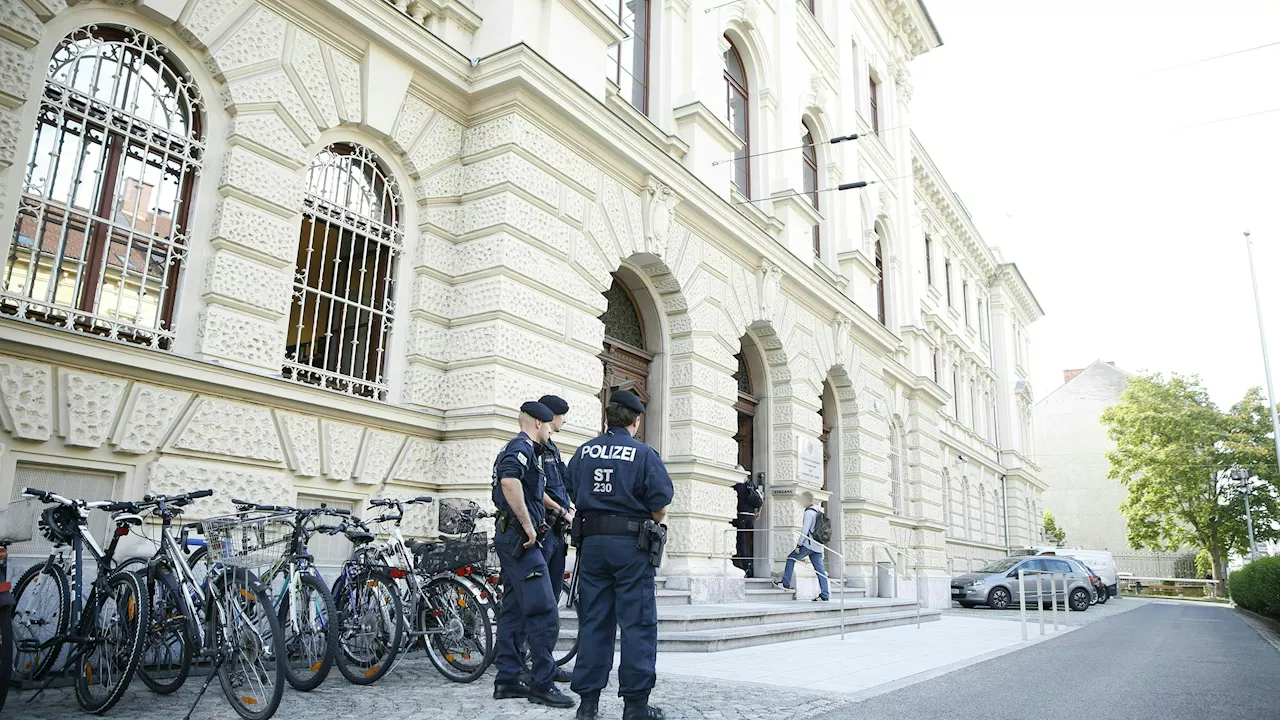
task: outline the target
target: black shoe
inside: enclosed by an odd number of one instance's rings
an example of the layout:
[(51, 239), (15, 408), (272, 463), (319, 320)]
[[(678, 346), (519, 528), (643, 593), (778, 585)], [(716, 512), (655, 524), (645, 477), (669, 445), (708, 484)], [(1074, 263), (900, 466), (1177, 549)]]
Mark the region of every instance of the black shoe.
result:
[(531, 691), (530, 686), (519, 678), (516, 681), (507, 683), (495, 683), (493, 696), (494, 700), (521, 698), (529, 698)]
[(661, 708), (647, 704), (641, 705), (627, 705), (624, 707), (623, 720), (665, 720), (665, 713)]
[(598, 720), (598, 710), (599, 692), (583, 694), (575, 716), (575, 720)]
[(826, 597), (818, 596), (813, 599), (813, 601), (815, 601), (828, 602), (830, 598)]
[(572, 673), (562, 667), (556, 669), (553, 680), (556, 683), (570, 683), (572, 680)]
[(575, 702), (553, 685), (545, 689), (530, 689), (528, 696), (528, 702), (539, 704), (560, 708), (574, 708)]

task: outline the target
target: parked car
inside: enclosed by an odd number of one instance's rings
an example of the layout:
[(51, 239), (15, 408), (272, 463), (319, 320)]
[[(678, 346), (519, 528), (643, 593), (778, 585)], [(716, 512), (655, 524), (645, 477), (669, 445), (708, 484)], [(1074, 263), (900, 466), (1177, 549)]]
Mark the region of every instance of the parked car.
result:
[[(1018, 574), (1023, 571), (1027, 605), (1032, 606), (1040, 600), (1047, 609), (1054, 600), (1065, 603), (1072, 611), (1085, 611), (1097, 596), (1091, 577), (1080, 564), (1062, 558), (1030, 556), (1004, 558), (978, 571), (953, 578), (951, 582), (951, 598), (967, 609), (983, 604), (1001, 610), (1020, 604)], [(1051, 573), (1057, 585), (1051, 591), (1047, 577), (1042, 577), (1038, 589), (1035, 579), (1038, 573)], [(1063, 576), (1067, 578), (1065, 597), (1062, 588)]]
[(1109, 599), (1110, 595), (1106, 582), (1086, 564), (1074, 558), (1067, 558), (1072, 562), (1081, 566), (1085, 572), (1089, 575), (1095, 591), (1095, 597), (1092, 604), (1105, 604)]
[(1104, 550), (1090, 550), (1079, 548), (1068, 548), (1039, 546), (1021, 549), (1013, 551), (1012, 555), (1018, 556), (1041, 555), (1054, 555), (1074, 558), (1084, 563), (1090, 568), (1102, 579), (1110, 597), (1118, 596), (1119, 590), (1117, 571), (1112, 553)]

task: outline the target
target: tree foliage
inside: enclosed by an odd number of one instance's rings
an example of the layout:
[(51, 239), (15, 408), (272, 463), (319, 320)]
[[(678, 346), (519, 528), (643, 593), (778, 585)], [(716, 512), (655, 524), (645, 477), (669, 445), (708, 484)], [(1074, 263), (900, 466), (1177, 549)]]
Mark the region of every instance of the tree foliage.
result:
[(1127, 521), (1128, 541), (1132, 547), (1171, 551), (1189, 545), (1204, 549), (1210, 556), (1215, 579), (1221, 580), (1227, 557), (1249, 549), (1241, 482), (1231, 480), (1230, 469), (1234, 466), (1244, 467), (1254, 478), (1250, 501), (1257, 541), (1280, 536), (1275, 449), (1270, 434), (1269, 412), (1260, 389), (1253, 388), (1228, 411), (1221, 411), (1211, 400), (1197, 376), (1151, 374), (1132, 377), (1118, 404), (1104, 411), (1102, 418), (1116, 447), (1108, 456), (1111, 465), (1109, 476), (1127, 485), (1129, 495), (1121, 507)]
[(1063, 547), (1066, 543), (1066, 533), (1064, 529), (1060, 528), (1056, 522), (1056, 519), (1050, 511), (1046, 510), (1043, 513), (1043, 526), (1046, 537), (1052, 541), (1057, 547)]

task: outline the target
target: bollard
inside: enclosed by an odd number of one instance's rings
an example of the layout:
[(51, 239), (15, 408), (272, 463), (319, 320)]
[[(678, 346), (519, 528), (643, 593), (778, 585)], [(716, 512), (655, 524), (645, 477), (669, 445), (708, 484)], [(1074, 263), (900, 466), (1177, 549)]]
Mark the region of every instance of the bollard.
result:
[[(1056, 594), (1057, 582), (1054, 575), (1050, 575), (1050, 586), (1053, 605), (1052, 614), (1054, 631), (1057, 632), (1059, 630), (1058, 615), (1058, 606)], [(1064, 577), (1064, 584), (1065, 582), (1065, 575)]]
[(1045, 635), (1045, 620), (1044, 616), (1042, 584), (1041, 583), (1042, 574), (1037, 570), (1036, 578), (1037, 600), (1039, 622), (1040, 624), (1040, 635)]
[(1028, 640), (1025, 597), (1024, 570), (1019, 567), (1018, 574), (1018, 585), (1020, 605), (1020, 616), (1022, 632), (1022, 639), (1024, 642)]

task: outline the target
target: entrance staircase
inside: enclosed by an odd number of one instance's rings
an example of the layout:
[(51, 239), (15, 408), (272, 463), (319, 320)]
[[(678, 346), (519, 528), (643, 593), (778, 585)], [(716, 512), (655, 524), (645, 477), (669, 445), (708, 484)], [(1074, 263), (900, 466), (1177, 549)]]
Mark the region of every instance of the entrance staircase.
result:
[[(747, 580), (747, 603), (690, 605), (690, 592), (667, 589), (662, 578), (657, 578), (658, 616), (658, 650), (670, 652), (710, 652), (839, 634), (841, 602), (835, 588), (830, 602), (796, 601), (793, 591), (774, 589), (768, 580)], [(845, 632), (912, 624), (917, 621), (917, 604), (914, 600), (890, 598), (866, 598), (862, 589), (849, 589), (846, 594), (844, 620)], [(561, 643), (571, 642), (577, 631), (577, 616), (572, 610), (561, 610)], [(920, 622), (936, 621), (942, 616), (939, 610), (919, 609)]]

